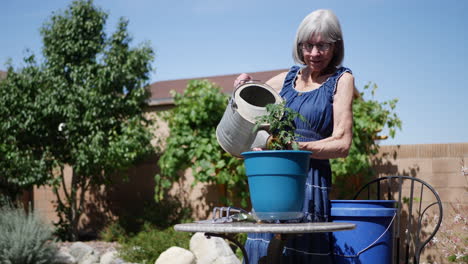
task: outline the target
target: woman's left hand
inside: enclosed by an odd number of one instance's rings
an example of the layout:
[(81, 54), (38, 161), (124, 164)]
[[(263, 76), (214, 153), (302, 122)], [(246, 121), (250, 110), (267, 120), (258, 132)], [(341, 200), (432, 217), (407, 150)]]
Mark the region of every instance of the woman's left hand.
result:
[(252, 77), (249, 75), (245, 73), (243, 73), (239, 75), (236, 79), (234, 83), (234, 88), (236, 88), (241, 85), (247, 82), (252, 80)]

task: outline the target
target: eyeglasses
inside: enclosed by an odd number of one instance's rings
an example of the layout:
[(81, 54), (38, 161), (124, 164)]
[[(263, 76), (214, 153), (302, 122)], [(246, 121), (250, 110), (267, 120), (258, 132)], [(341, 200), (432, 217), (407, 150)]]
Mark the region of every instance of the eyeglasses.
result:
[(311, 52), (312, 51), (314, 46), (318, 49), (317, 50), (322, 52), (327, 51), (329, 50), (332, 44), (333, 43), (318, 43), (314, 44), (310, 43), (300, 43), (299, 46), (303, 49), (309, 51), (307, 52)]

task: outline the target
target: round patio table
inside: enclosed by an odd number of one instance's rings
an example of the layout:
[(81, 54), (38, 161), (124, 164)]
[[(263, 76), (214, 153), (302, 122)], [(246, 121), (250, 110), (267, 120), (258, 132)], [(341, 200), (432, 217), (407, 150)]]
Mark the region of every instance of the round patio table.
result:
[(281, 264), (281, 255), (285, 244), (288, 238), (292, 236), (307, 233), (333, 232), (337, 231), (352, 230), (357, 226), (351, 223), (333, 222), (294, 223), (263, 223), (241, 222), (219, 223), (213, 223), (209, 221), (200, 221), (202, 222), (192, 223), (178, 224), (174, 226), (175, 231), (188, 232), (204, 232), (206, 237), (210, 238), (211, 236), (224, 238), (232, 242), (242, 250), (246, 264), (255, 264), (253, 263), (249, 263), (247, 254), (243, 245), (235, 239), (229, 234), (244, 233), (271, 233), (275, 234), (269, 244), (266, 257), (259, 263), (277, 264)]

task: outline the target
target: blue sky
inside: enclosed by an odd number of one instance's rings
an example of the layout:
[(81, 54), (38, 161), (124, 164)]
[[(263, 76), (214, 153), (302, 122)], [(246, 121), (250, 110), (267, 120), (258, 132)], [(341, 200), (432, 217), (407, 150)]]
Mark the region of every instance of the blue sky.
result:
[[(343, 31), (346, 51), (344, 65), (352, 69), (359, 89), (369, 82), (375, 82), (379, 87), (375, 99), (381, 101), (398, 98), (397, 112), (403, 123), (403, 129), (397, 132), (396, 138), (382, 141), (382, 145), (468, 142), (468, 61), (468, 1), (462, 0), (425, 1), (415, 0), (357, 0), (351, 1), (293, 0), (289, 1), (267, 0), (181, 0), (177, 1), (157, 0), (95, 0), (95, 4), (108, 13), (107, 31), (112, 33), (119, 17), (126, 17), (130, 20), (129, 31), (133, 37), (135, 46), (147, 40), (156, 52), (151, 82), (157, 81), (271, 70), (289, 68), (292, 64), (291, 47), (297, 26), (306, 15), (316, 9), (323, 8), (332, 9), (340, 19)], [(0, 20), (2, 36), (0, 43), (0, 69), (6, 69), (5, 63), (10, 57), (15, 65), (19, 68), (28, 48), (36, 55), (40, 55), (42, 45), (39, 30), (42, 24), (51, 16), (52, 12), (65, 9), (71, 1), (65, 0), (0, 0)]]

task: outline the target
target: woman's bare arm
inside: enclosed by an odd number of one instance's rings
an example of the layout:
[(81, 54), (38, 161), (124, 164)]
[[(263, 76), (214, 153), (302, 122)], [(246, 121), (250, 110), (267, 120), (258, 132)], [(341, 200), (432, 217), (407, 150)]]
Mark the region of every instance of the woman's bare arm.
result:
[(352, 127), (353, 123), (352, 110), (352, 103), (354, 91), (354, 77), (349, 73), (344, 73), (338, 81), (336, 92), (334, 96), (333, 107), (333, 118), (334, 122), (333, 127), (333, 132), (330, 137), (317, 141), (303, 142), (299, 142), (300, 149), (305, 150), (313, 151), (312, 157), (318, 159), (325, 159), (345, 157), (348, 155), (352, 140)]

